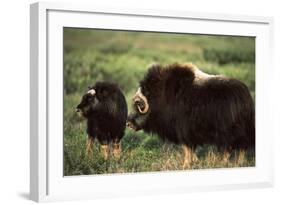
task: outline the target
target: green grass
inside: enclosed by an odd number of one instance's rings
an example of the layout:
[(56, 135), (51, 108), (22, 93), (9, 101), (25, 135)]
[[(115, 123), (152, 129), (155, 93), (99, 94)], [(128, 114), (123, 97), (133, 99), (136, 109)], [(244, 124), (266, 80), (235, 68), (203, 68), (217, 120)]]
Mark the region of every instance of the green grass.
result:
[[(64, 175), (77, 175), (132, 172), (141, 172), (182, 169), (182, 154), (181, 147), (169, 143), (163, 142), (156, 136), (149, 135), (143, 132), (134, 132), (127, 130), (122, 142), (122, 154), (120, 159), (110, 158), (104, 161), (99, 150), (99, 146), (96, 141), (92, 158), (87, 157), (85, 152), (86, 146), (86, 134), (85, 121), (76, 115), (75, 108), (89, 85), (93, 85), (97, 81), (112, 81), (117, 83), (124, 92), (130, 109), (131, 98), (138, 87), (138, 83), (146, 72), (148, 65), (156, 62), (162, 64), (192, 62), (204, 71), (213, 74), (221, 74), (242, 80), (249, 88), (254, 99), (255, 97), (255, 38), (242, 37), (168, 34), (136, 32), (115, 32), (102, 30), (72, 29), (64, 29)], [(239, 157), (239, 152), (233, 152), (226, 163), (221, 160), (222, 156), (214, 147), (206, 145), (195, 150), (199, 160), (191, 165), (191, 169), (255, 166), (255, 154), (247, 151), (245, 157)]]

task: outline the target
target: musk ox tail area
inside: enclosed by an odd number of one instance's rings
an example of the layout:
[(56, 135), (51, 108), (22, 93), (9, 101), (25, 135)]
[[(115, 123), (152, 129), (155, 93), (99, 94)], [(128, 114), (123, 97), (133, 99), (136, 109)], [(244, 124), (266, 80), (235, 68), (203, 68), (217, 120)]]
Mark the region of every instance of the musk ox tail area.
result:
[(232, 86), (233, 91), (234, 92), (230, 93), (233, 96), (229, 98), (230, 109), (231, 117), (232, 117), (231, 122), (234, 126), (229, 133), (233, 133), (233, 140), (229, 142), (229, 147), (236, 149), (255, 149), (255, 108), (253, 100), (248, 89), (245, 84), (237, 80), (233, 79), (229, 79), (229, 81), (236, 81), (233, 83), (238, 85), (236, 86), (238, 87)]

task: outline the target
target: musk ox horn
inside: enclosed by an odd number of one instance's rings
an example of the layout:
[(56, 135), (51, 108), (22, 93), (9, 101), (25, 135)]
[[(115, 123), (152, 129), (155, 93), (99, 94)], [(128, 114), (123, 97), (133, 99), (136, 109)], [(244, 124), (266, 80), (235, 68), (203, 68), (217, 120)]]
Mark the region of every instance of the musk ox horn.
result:
[(94, 89), (90, 89), (90, 91), (89, 89), (87, 93), (92, 94), (90, 95), (95, 95), (96, 91)]
[(149, 109), (149, 105), (146, 97), (142, 94), (141, 89), (142, 88), (138, 88), (138, 89), (133, 99), (134, 99), (134, 102), (138, 102), (142, 101), (144, 104), (144, 108), (142, 109), (138, 104), (137, 106), (138, 110), (141, 114), (145, 114), (148, 110)]

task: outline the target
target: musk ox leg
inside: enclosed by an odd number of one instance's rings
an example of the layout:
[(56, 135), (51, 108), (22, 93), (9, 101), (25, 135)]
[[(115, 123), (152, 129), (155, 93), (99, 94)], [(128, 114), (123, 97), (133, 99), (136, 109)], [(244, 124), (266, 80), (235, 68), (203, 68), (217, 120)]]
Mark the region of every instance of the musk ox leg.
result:
[(86, 153), (88, 157), (92, 157), (93, 152), (92, 147), (93, 149), (94, 139), (94, 138), (90, 136), (88, 136), (86, 147)]
[(239, 151), (237, 159), (237, 162), (236, 162), (238, 166), (242, 166), (245, 160), (245, 154), (246, 156), (245, 150), (239, 150), (238, 153)]
[(225, 165), (228, 161), (230, 156), (230, 154), (228, 150), (224, 150), (223, 153), (222, 160)]
[(190, 168), (191, 168), (191, 163), (197, 161), (198, 161), (198, 159), (196, 155), (193, 151), (192, 148), (186, 145), (183, 145), (183, 159), (184, 157), (183, 164), (183, 169)]
[(113, 147), (112, 153), (114, 158), (115, 157), (117, 159), (119, 159), (121, 155), (122, 150), (121, 147), (121, 140), (124, 135), (124, 130), (122, 130), (119, 134), (118, 133), (114, 139), (113, 138), (113, 142), (112, 149)]
[(101, 152), (104, 159), (107, 160), (109, 155), (109, 145), (107, 144), (102, 144), (101, 147)]
[(192, 162), (198, 162), (198, 158), (195, 152), (193, 150), (192, 152)]
[(120, 158), (122, 150), (121, 147), (121, 143), (119, 142), (117, 143), (113, 143), (113, 151), (112, 152), (114, 157), (118, 159)]

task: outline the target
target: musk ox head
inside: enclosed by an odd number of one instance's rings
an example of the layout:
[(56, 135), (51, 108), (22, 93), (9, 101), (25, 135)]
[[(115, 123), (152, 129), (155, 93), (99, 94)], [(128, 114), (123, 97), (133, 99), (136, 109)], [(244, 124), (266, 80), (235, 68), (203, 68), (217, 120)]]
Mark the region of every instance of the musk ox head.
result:
[(151, 131), (156, 127), (166, 126), (164, 122), (171, 114), (169, 108), (176, 106), (186, 99), (179, 99), (183, 94), (183, 92), (188, 93), (192, 86), (192, 84), (200, 85), (213, 76), (201, 72), (197, 67), (190, 63), (182, 64), (175, 63), (170, 65), (163, 66), (158, 64), (154, 64), (148, 68), (148, 72), (140, 83), (140, 86), (133, 98), (133, 110), (127, 120), (127, 126), (135, 130), (143, 129), (147, 131)]
[(116, 90), (117, 88), (118, 90), (117, 85), (111, 83), (105, 82), (98, 82), (93, 86), (88, 87), (88, 91), (82, 96), (81, 102), (77, 105), (76, 110), (78, 113), (87, 118), (89, 115), (93, 114), (98, 111), (106, 110), (109, 112), (116, 107), (114, 103), (117, 94)]
[(85, 117), (88, 117), (91, 112), (96, 108), (99, 103), (99, 99), (98, 101), (96, 94), (96, 90), (92, 87), (89, 87), (89, 89), (83, 96), (81, 101), (77, 106), (76, 108), (76, 112), (80, 114)]
[(132, 100), (132, 111), (129, 115), (127, 121), (127, 125), (128, 127), (137, 131), (144, 128), (144, 127), (151, 115), (152, 109), (154, 114), (159, 108), (161, 97), (162, 80), (164, 76), (163, 77), (162, 70), (162, 65), (155, 64), (149, 67), (148, 72), (144, 78), (140, 83), (140, 87), (137, 90)]

